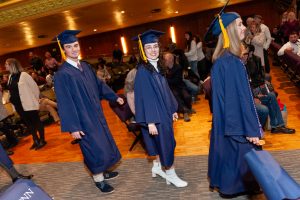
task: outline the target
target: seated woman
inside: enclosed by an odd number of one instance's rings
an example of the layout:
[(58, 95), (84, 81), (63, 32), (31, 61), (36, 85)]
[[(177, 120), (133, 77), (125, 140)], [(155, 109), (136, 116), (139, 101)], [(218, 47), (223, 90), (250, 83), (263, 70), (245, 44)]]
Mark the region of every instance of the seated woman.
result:
[(127, 100), (128, 106), (129, 104), (130, 109), (135, 116), (135, 112), (134, 93), (134, 82), (137, 70), (134, 68), (128, 73), (125, 80), (125, 84), (124, 88), (125, 94)]

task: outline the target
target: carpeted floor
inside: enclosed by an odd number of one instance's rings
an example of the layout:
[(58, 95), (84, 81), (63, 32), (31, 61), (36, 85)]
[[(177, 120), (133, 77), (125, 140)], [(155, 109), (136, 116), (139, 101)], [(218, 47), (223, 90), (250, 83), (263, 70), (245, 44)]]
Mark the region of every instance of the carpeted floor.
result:
[[(217, 199), (221, 199), (217, 192), (210, 192), (208, 189), (208, 182), (206, 177), (207, 171), (207, 156), (189, 156), (185, 157), (176, 157), (176, 167), (178, 175), (189, 183), (188, 187), (180, 189), (176, 188), (172, 185), (166, 185), (165, 181), (158, 177), (153, 179), (150, 172), (152, 164), (144, 159), (126, 159), (121, 162), (117, 169), (121, 173), (118, 178), (109, 182), (116, 188), (114, 194), (104, 195), (94, 186), (93, 182), (83, 164), (78, 162), (37, 164), (16, 165), (16, 169), (25, 174), (31, 173), (34, 174), (34, 181), (52, 196), (56, 200), (79, 200), (118, 199), (122, 200), (131, 199), (153, 199), (157, 200), (162, 199), (197, 199), (202, 200)], [(291, 151), (277, 151), (271, 152), (279, 163), (283, 166), (296, 181), (300, 184), (300, 150), (295, 150)], [(10, 179), (4, 171), (0, 171), (0, 191), (3, 191), (11, 184)], [(244, 196), (235, 199), (250, 199), (261, 200), (265, 199), (264, 194), (250, 197)]]

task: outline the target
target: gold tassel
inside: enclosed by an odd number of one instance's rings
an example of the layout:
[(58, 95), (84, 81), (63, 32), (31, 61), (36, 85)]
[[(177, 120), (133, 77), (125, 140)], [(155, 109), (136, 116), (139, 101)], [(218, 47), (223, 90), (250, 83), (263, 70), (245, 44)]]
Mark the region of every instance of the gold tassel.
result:
[(61, 46), (60, 40), (57, 38), (58, 45), (60, 50), (61, 54), (63, 60), (66, 60), (66, 56)]
[(230, 44), (230, 40), (229, 39), (228, 34), (224, 26), (220, 15), (218, 15), (219, 23), (223, 36), (224, 43), (223, 44), (223, 48), (229, 48)]
[(143, 49), (143, 47), (142, 42), (140, 38), (140, 33), (138, 36), (138, 43), (139, 47), (140, 55), (143, 61), (144, 60), (147, 64), (147, 58)]

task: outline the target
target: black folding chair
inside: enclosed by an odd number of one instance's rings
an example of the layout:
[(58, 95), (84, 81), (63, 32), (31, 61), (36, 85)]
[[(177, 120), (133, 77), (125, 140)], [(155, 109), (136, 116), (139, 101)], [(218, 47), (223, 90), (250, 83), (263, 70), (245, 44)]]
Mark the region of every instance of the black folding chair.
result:
[(119, 118), (126, 126), (128, 131), (134, 134), (135, 138), (129, 150), (130, 151), (132, 151), (133, 147), (140, 141), (143, 148), (144, 148), (144, 144), (142, 140), (142, 137), (141, 128), (139, 124), (131, 122), (130, 119), (131, 119), (135, 116), (134, 115), (130, 109), (125, 96), (123, 95), (118, 95), (125, 100), (123, 105), (120, 105), (116, 102), (109, 102), (110, 107)]

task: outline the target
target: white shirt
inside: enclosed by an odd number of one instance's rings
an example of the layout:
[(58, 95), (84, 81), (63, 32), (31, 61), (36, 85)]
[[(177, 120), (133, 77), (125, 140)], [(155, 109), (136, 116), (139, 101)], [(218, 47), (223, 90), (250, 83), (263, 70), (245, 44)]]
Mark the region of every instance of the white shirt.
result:
[(293, 49), (292, 51), (293, 53), (298, 55), (299, 57), (300, 55), (300, 40), (298, 39), (296, 43), (294, 43), (290, 42), (290, 41), (286, 43), (281, 47), (277, 53), (278, 56), (280, 56), (284, 55), (284, 51), (288, 48), (292, 48)]
[(197, 61), (197, 48), (196, 43), (193, 39), (191, 42), (190, 50), (187, 52), (185, 52), (185, 55), (190, 63), (192, 61)]
[(261, 30), (265, 35), (266, 40), (265, 41), (263, 47), (265, 50), (268, 50), (271, 43), (272, 39), (269, 28), (264, 24), (261, 24), (260, 26)]
[(148, 61), (153, 65), (157, 72), (159, 72), (157, 65), (158, 59), (158, 58), (154, 60), (148, 58)]
[(205, 56), (202, 49), (202, 42), (198, 42), (200, 43), (197, 43), (196, 48), (197, 46), (197, 60), (200, 61), (205, 58)]
[(79, 63), (79, 59), (78, 62), (76, 62), (68, 58), (67, 57), (66, 62), (67, 62), (74, 67), (78, 69), (79, 69), (77, 65)]

